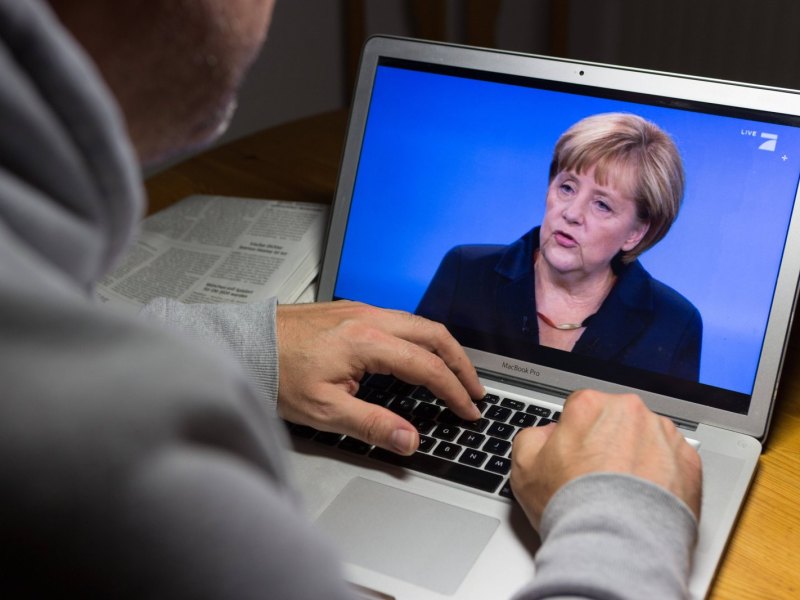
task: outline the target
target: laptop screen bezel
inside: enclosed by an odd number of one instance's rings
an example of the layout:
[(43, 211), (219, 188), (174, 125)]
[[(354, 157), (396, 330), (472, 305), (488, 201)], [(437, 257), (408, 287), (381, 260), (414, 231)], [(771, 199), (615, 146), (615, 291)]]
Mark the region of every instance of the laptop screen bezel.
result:
[[(407, 61), (431, 65), (436, 68), (466, 69), (608, 90), (668, 98), (675, 105), (682, 101), (721, 106), (731, 109), (795, 117), (800, 116), (800, 94), (789, 90), (584, 62), (375, 35), (368, 41), (363, 52), (351, 111), (319, 282), (318, 301), (327, 301), (333, 298), (347, 223), (368, 116), (374, 80), (381, 62)], [(654, 411), (688, 423), (701, 423), (722, 427), (763, 439), (766, 434), (797, 298), (800, 257), (784, 252), (747, 414), (740, 414), (666, 396), (507, 357), (498, 356), (469, 347), (466, 351), (482, 374), (522, 385), (544, 385), (565, 394), (571, 390), (589, 387), (611, 392), (637, 392)], [(800, 248), (800, 210), (796, 196), (785, 247)], [(519, 367), (509, 372), (508, 363)]]

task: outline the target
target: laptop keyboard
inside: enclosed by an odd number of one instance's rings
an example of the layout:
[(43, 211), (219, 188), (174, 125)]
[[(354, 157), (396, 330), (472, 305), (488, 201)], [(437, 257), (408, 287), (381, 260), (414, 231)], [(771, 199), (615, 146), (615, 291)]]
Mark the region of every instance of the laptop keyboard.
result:
[(349, 436), (316, 430), (310, 427), (288, 423), (290, 433), (298, 437), (311, 439), (319, 443), (426, 474), (512, 499), (508, 476), (511, 465), (511, 441), (520, 428), (545, 425), (559, 419), (560, 411), (489, 392), (477, 405), (483, 417), (473, 422), (463, 420), (424, 387), (407, 384), (387, 375), (367, 375), (362, 382), (357, 396), (366, 401), (386, 407), (407, 419), (418, 429), (420, 440), (419, 449), (412, 456), (402, 456), (373, 446)]

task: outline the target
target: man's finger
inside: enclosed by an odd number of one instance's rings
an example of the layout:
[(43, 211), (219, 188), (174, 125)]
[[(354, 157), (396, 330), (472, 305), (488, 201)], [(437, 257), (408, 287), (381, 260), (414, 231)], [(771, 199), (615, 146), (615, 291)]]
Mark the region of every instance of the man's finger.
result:
[(453, 372), (440, 357), (420, 347), (414, 342), (399, 338), (384, 332), (378, 331), (366, 339), (354, 336), (354, 343), (366, 345), (353, 354), (362, 358), (364, 369), (369, 372), (391, 374), (408, 383), (418, 385), (425, 385), (436, 396), (442, 399), (463, 419), (476, 420), (480, 418), (480, 412), (472, 401), (470, 395)]
[(521, 500), (521, 505), (532, 524), (538, 530), (542, 513), (547, 502), (552, 495), (552, 492), (544, 493), (540, 475), (547, 472), (547, 468), (534, 468), (541, 452), (556, 429), (555, 422), (541, 427), (530, 427), (522, 430), (515, 436), (511, 455), (512, 463), (510, 482), (513, 493)]
[(336, 414), (335, 421), (329, 424), (332, 429), (350, 435), (370, 444), (375, 445), (399, 454), (409, 455), (416, 451), (419, 444), (419, 435), (414, 426), (397, 414), (380, 406), (365, 402), (354, 397), (341, 390), (337, 390), (336, 394), (332, 395), (331, 401), (336, 407)]
[(382, 325), (387, 332), (391, 334), (420, 346), (436, 354), (455, 375), (472, 399), (478, 400), (485, 395), (485, 391), (470, 360), (462, 347), (448, 331), (444, 325), (407, 312), (399, 311), (385, 311), (384, 318)]

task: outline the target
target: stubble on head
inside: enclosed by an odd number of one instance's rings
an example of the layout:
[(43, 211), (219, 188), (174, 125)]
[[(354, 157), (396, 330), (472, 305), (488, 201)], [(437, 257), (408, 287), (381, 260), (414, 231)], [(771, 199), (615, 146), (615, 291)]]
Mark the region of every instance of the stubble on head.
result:
[(59, 17), (91, 56), (122, 109), (130, 137), (142, 164), (150, 165), (205, 146), (225, 130), (235, 110), (238, 89), (249, 67), (257, 55), (265, 38), (272, 11), (273, 0), (122, 0), (112, 3), (105, 0), (50, 0)]

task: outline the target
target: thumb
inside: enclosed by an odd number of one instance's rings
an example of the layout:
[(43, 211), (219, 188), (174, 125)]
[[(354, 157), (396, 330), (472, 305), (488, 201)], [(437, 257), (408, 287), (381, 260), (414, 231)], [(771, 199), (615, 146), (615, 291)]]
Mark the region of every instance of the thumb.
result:
[(539, 427), (530, 427), (520, 430), (513, 440), (512, 456), (515, 461), (524, 464), (529, 464), (536, 459), (539, 453), (555, 430), (557, 424), (551, 423), (547, 425)]
[(333, 426), (338, 430), (368, 443), (402, 455), (409, 455), (416, 451), (419, 444), (419, 435), (415, 427), (399, 415), (383, 407), (365, 402), (340, 389), (336, 394), (340, 397), (331, 399), (338, 410), (337, 421)]
[(512, 451), (512, 466), (510, 478), (511, 487), (514, 494), (534, 528), (539, 530), (542, 514), (551, 494), (542, 494), (541, 466), (538, 460), (543, 449), (556, 429), (556, 425), (552, 423), (541, 427), (530, 427), (520, 431), (514, 439)]

